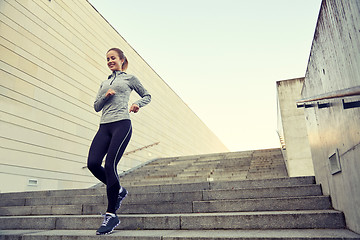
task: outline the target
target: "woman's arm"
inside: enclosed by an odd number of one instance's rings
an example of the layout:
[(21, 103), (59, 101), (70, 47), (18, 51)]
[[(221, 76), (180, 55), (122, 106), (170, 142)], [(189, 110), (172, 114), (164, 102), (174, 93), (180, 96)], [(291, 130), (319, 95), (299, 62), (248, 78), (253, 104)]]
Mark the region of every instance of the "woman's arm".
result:
[(141, 98), (135, 102), (134, 102), (130, 108), (130, 112), (132, 111), (136, 113), (139, 109), (140, 108), (146, 105), (151, 102), (151, 96), (148, 92), (143, 86), (139, 80), (135, 77), (134, 76), (131, 82), (132, 82), (132, 88), (138, 93)]
[(111, 96), (115, 94), (115, 91), (111, 89), (108, 90), (105, 95), (101, 94), (102, 90), (102, 85), (101, 85), (97, 95), (96, 99), (94, 103), (94, 110), (97, 112), (101, 111), (103, 107), (109, 98)]

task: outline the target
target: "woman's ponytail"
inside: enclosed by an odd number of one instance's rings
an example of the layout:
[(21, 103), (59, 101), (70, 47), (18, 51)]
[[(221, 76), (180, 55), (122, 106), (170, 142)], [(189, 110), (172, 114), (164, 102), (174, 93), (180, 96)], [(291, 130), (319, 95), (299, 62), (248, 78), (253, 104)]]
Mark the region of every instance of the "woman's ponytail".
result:
[(124, 55), (124, 61), (122, 65), (122, 71), (124, 71), (125, 72), (128, 66), (128, 61), (126, 57)]

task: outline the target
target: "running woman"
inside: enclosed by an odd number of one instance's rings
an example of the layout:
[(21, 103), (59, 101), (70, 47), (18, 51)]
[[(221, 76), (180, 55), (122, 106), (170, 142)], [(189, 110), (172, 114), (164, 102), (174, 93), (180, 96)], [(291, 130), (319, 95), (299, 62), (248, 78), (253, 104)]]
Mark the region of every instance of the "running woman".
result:
[[(109, 234), (121, 223), (116, 213), (120, 206), (122, 201), (128, 193), (126, 189), (120, 185), (119, 178), (117, 171), (117, 166), (130, 140), (132, 133), (132, 127), (129, 112), (137, 113), (139, 109), (147, 104), (151, 101), (151, 96), (135, 76), (125, 73), (128, 66), (128, 61), (123, 52), (117, 48), (110, 48), (106, 54), (107, 64), (112, 73), (101, 85), (94, 103), (94, 108), (96, 112), (102, 111), (99, 128), (90, 146), (87, 165), (92, 174), (98, 179), (106, 185), (108, 204), (107, 210), (104, 216), (104, 221), (96, 233), (98, 235)], [(133, 89), (142, 97), (128, 108), (129, 102), (129, 97)], [(106, 154), (105, 164), (102, 168), (102, 160)]]

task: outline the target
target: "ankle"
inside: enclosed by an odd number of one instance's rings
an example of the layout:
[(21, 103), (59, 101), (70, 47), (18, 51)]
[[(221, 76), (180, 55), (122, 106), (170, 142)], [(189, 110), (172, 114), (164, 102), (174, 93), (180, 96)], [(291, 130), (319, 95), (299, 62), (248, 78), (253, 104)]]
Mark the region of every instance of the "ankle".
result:
[(117, 214), (113, 213), (106, 212), (106, 215), (111, 215), (109, 216), (115, 217), (116, 215)]

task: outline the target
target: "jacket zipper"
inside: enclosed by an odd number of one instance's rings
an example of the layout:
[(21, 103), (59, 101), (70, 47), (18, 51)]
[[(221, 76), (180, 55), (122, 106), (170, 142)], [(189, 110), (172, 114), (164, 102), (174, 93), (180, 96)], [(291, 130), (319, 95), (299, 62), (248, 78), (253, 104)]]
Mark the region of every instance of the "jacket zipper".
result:
[(116, 73), (114, 73), (114, 77), (112, 81), (111, 80), (110, 84), (111, 86), (116, 77)]
[[(114, 73), (114, 77), (112, 81), (111, 80), (110, 84), (111, 86), (116, 77), (116, 73)], [(126, 72), (120, 72), (120, 74), (124, 74)]]

